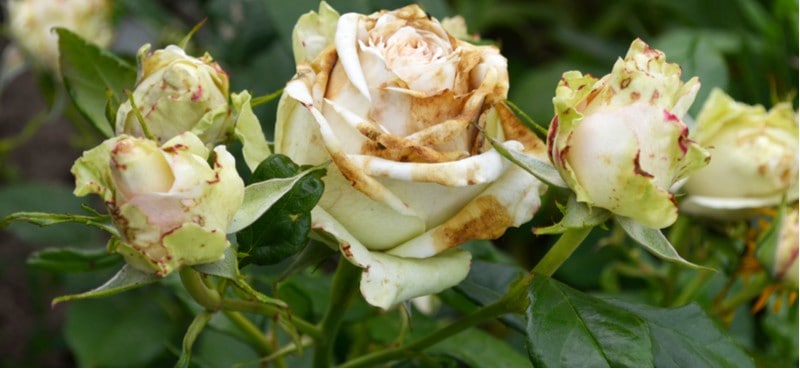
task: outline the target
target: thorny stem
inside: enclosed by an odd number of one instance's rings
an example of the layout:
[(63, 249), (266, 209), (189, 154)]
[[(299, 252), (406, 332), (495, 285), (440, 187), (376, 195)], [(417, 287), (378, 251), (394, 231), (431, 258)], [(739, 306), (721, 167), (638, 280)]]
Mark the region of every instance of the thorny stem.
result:
[(254, 343), (257, 351), (261, 355), (268, 355), (272, 350), (272, 345), (261, 330), (241, 313), (236, 311), (223, 311), (224, 315), (233, 323), (248, 337), (250, 341)]

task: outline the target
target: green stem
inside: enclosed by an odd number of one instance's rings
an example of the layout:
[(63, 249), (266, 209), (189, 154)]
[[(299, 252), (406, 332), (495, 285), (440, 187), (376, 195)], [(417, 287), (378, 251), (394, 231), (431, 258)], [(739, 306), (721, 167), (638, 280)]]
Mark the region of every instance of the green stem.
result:
[(349, 361), (344, 363), (341, 367), (369, 367), (392, 360), (400, 358), (416, 350), (423, 350), (439, 342), (464, 330), (504, 314), (512, 312), (512, 310), (505, 299), (501, 300), (477, 310), (430, 334), (408, 344), (398, 347), (375, 352)]
[(189, 366), (191, 359), (191, 352), (193, 345), (200, 333), (205, 327), (212, 317), (214, 313), (209, 311), (201, 311), (194, 319), (187, 330), (183, 340), (182, 351), (178, 361), (174, 367), (185, 368)]
[(255, 107), (260, 105), (265, 104), (281, 96), (283, 92), (283, 88), (273, 92), (266, 95), (255, 97), (251, 100), (251, 107)]
[(179, 272), (181, 280), (185, 288), (196, 302), (210, 311), (218, 311), (221, 306), (222, 299), (219, 293), (215, 290), (208, 288), (202, 279), (200, 273), (190, 267), (184, 267)]
[(332, 362), (333, 354), (333, 345), (346, 310), (350, 305), (358, 290), (358, 285), (361, 269), (355, 266), (346, 260), (340, 259), (339, 263), (333, 277), (331, 292), (331, 301), (325, 314), (319, 324), (319, 329), (323, 334), (315, 340), (316, 349), (314, 355), (313, 362), (315, 367), (330, 367)]
[(723, 316), (734, 311), (739, 306), (750, 301), (761, 294), (766, 286), (770, 284), (770, 278), (764, 274), (755, 276), (754, 279), (735, 294), (721, 302), (714, 310), (718, 315)]
[(264, 333), (242, 314), (236, 311), (223, 311), (226, 317), (240, 329), (254, 345), (257, 352), (261, 355), (268, 355), (272, 350), (272, 345), (266, 337)]
[(582, 228), (572, 228), (563, 233), (552, 247), (539, 262), (534, 268), (533, 272), (540, 275), (552, 276), (555, 272), (571, 255), (588, 235), (591, 231), (593, 227), (586, 227)]
[(701, 288), (703, 287), (708, 280), (713, 275), (712, 271), (703, 269), (696, 272), (694, 278), (686, 285), (678, 296), (671, 302), (671, 307), (677, 307), (682, 306), (690, 302)]
[(224, 310), (230, 310), (254, 313), (271, 317), (278, 315), (282, 315), (301, 332), (311, 337), (316, 339), (322, 335), (318, 327), (300, 318), (291, 316), (283, 309), (279, 307), (255, 301), (243, 300), (235, 300), (223, 298), (220, 304), (220, 308)]

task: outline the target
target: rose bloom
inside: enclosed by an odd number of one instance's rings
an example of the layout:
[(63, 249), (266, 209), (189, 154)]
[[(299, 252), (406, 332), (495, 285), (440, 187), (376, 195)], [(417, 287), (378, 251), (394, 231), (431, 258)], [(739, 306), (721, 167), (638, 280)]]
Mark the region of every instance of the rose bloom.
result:
[(502, 157), (486, 140), (483, 134), (492, 135), (507, 147), (546, 159), (544, 143), (527, 130), (503, 104), (509, 87), (506, 60), (494, 46), (475, 46), (455, 38), (417, 5), (366, 15), (352, 13), (339, 16), (323, 2), (318, 13), (305, 14), (298, 22), (294, 33), (295, 57), (298, 63), (296, 76), (287, 85), (278, 110), (275, 149), (302, 164), (317, 164), (330, 160), (325, 192), (313, 214), (313, 227), (336, 238), (343, 256), (363, 270), (360, 289), (368, 303), (385, 308), (413, 297), (439, 292), (460, 282), (468, 273), (471, 255), (456, 247), (470, 240), (498, 238), (508, 228), (529, 221), (540, 206), (540, 194), (546, 186)]
[(223, 258), (225, 249), (231, 245), (226, 238), (226, 228), (243, 201), (244, 185), (235, 168), (235, 158), (221, 145), (213, 149), (213, 167), (208, 162), (211, 152), (194, 134), (186, 132), (173, 138), (160, 147), (154, 141), (123, 135), (106, 140), (100, 145), (84, 153), (74, 164), (72, 171), (76, 178), (75, 196), (84, 196), (91, 193), (99, 194), (106, 203), (115, 225), (119, 231), (120, 241), (114, 250), (123, 255), (128, 264), (139, 270), (163, 276), (184, 265), (193, 265), (213, 262)]
[[(184, 50), (174, 45), (153, 51), (147, 43), (138, 51), (138, 73), (137, 82), (132, 94), (136, 106), (152, 138), (161, 144), (184, 132), (193, 132), (208, 148), (227, 142), (235, 136), (242, 141), (244, 158), (250, 168), (254, 169), (269, 153), (269, 148), (258, 121), (251, 109), (249, 93), (245, 91), (239, 94), (229, 94), (229, 76), (208, 53), (198, 58), (186, 54)], [(116, 133), (144, 137), (146, 133), (129, 100), (120, 105), (116, 115)]]
[(778, 104), (768, 111), (761, 105), (753, 106), (737, 102), (720, 90), (714, 89), (697, 117), (697, 124), (693, 137), (702, 145), (709, 148), (713, 156), (709, 165), (690, 176), (683, 188), (689, 196), (681, 204), (684, 211), (725, 219), (733, 219), (748, 215), (753, 208), (778, 205), (785, 196), (788, 202), (798, 199), (798, 118), (790, 103)]
[[(229, 80), (228, 76), (207, 52), (203, 57), (197, 58), (187, 55), (183, 49), (174, 45), (150, 52), (150, 45), (144, 45), (138, 52), (139, 73), (133, 94), (134, 100), (154, 138), (162, 143), (185, 131), (193, 131), (202, 141), (213, 145), (226, 141), (233, 132), (233, 119), (228, 108)], [(120, 106), (116, 116), (116, 133), (133, 135), (139, 137), (144, 135), (143, 129), (132, 109), (131, 101), (127, 101)]]
[(772, 269), (772, 275), (777, 279), (785, 283), (796, 290), (798, 286), (798, 246), (800, 239), (798, 209), (797, 207), (793, 207), (785, 213), (779, 235), (778, 246), (775, 253)]
[(108, 0), (9, 0), (7, 4), (8, 17), (7, 22), (9, 35), (13, 40), (32, 60), (58, 74), (59, 68), (58, 36), (51, 28), (62, 27), (71, 30), (82, 37), (102, 47), (106, 47), (111, 43), (113, 36), (113, 28), (111, 22), (112, 3)]
[(664, 228), (675, 222), (678, 212), (675, 196), (670, 190), (676, 182), (707, 163), (710, 154), (688, 137), (688, 128), (681, 119), (693, 101), (699, 88), (699, 80), (695, 77), (684, 83), (680, 80), (681, 70), (677, 64), (667, 63), (662, 52), (651, 48), (638, 38), (632, 44), (625, 58), (617, 61), (611, 73), (599, 79), (573, 71), (564, 74), (557, 88), (554, 103), (556, 114), (551, 124), (548, 139), (548, 150), (553, 163), (567, 184), (575, 193), (578, 201), (608, 210), (617, 215), (628, 217), (650, 228)]

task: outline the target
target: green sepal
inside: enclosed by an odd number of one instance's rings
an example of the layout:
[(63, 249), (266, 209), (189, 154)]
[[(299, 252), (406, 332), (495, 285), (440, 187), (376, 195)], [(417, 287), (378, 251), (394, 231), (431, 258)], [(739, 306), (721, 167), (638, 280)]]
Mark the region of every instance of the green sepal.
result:
[(563, 180), (555, 167), (549, 163), (531, 155), (504, 147), (500, 142), (487, 135), (487, 138), (495, 150), (504, 157), (513, 163), (547, 184), (552, 186), (566, 188), (567, 184)]
[(673, 246), (661, 232), (659, 229), (651, 228), (645, 226), (633, 219), (621, 216), (614, 216), (616, 221), (630, 237), (654, 255), (663, 260), (675, 263), (692, 268), (714, 271), (714, 269), (692, 263), (686, 260), (679, 255)]
[(551, 234), (558, 234), (563, 233), (570, 229), (592, 227), (602, 224), (611, 217), (611, 213), (604, 209), (596, 207), (590, 207), (584, 203), (578, 202), (574, 194), (570, 194), (566, 207), (562, 210), (564, 214), (563, 218), (556, 224), (547, 227), (537, 228), (533, 231), (536, 235)]
[(27, 265), (34, 267), (52, 271), (63, 272), (83, 272), (94, 271), (108, 268), (120, 264), (122, 261), (120, 255), (110, 253), (104, 249), (90, 249), (64, 248), (47, 248), (35, 252), (30, 255), (26, 261)]
[(146, 273), (136, 269), (126, 264), (114, 276), (101, 286), (86, 292), (75, 294), (61, 296), (53, 299), (51, 305), (55, 305), (59, 303), (64, 302), (81, 299), (105, 297), (120, 293), (129, 290), (148, 284), (153, 283), (160, 280), (161, 278), (151, 273)]
[(56, 224), (69, 222), (76, 223), (80, 223), (100, 229), (109, 233), (113, 236), (119, 237), (119, 233), (112, 223), (109, 216), (99, 215), (90, 216), (70, 214), (59, 214), (39, 212), (17, 212), (0, 219), (0, 230), (13, 222), (25, 222), (41, 226), (48, 226)]

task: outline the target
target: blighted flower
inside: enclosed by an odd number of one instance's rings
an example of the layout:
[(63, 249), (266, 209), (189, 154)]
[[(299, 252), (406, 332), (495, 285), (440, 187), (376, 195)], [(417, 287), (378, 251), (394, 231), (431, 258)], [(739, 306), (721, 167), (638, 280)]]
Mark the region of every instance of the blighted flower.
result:
[(226, 230), (234, 214), (242, 203), (244, 194), (244, 185), (235, 168), (235, 158), (221, 146), (214, 148), (213, 153), (193, 134), (187, 132), (171, 139), (160, 146), (151, 140), (122, 135), (106, 140), (100, 145), (84, 153), (71, 168), (76, 180), (75, 196), (84, 196), (91, 193), (100, 195), (106, 203), (113, 222), (119, 231), (120, 239), (115, 251), (121, 254), (130, 266), (163, 277), (182, 266), (214, 262), (223, 258), (224, 252), (230, 245), (226, 237)]
[(684, 211), (720, 218), (735, 218), (749, 214), (748, 209), (778, 205), (785, 196), (787, 202), (798, 199), (798, 118), (790, 103), (778, 104), (768, 111), (762, 106), (737, 102), (720, 90), (714, 89), (697, 117), (697, 125), (693, 135), (699, 144), (709, 148), (713, 156), (709, 165), (690, 176), (683, 188), (688, 195), (681, 205)]
[(325, 178), (326, 188), (318, 207), (312, 211), (314, 229), (334, 236), (345, 259), (362, 268), (361, 291), (368, 303), (385, 308), (410, 298), (439, 292), (465, 279), (470, 265), (470, 254), (456, 247), (474, 239), (493, 239), (502, 235), (506, 229), (527, 222), (539, 208), (543, 184), (501, 156), (482, 135), (491, 135), (508, 147), (545, 159), (545, 144), (523, 126), (504, 104), (508, 89), (507, 61), (494, 46), (478, 46), (456, 39), (417, 5), (366, 15), (351, 13), (339, 16), (323, 2), (318, 13), (305, 14), (294, 28), (295, 59), (299, 61), (295, 78), (287, 84), (278, 110), (275, 149), (302, 164), (316, 164), (333, 160)]
[(235, 136), (243, 142), (243, 152), (248, 165), (252, 169), (270, 153), (258, 120), (252, 112), (249, 93), (229, 94), (229, 77), (208, 53), (199, 58), (188, 55), (178, 46), (172, 45), (152, 52), (149, 45), (145, 45), (138, 51), (138, 74), (136, 86), (132, 94), (134, 103), (141, 116), (136, 114), (130, 101), (123, 102), (116, 113), (116, 133), (142, 137), (150, 137), (159, 143), (163, 143), (184, 132), (193, 132), (208, 148), (227, 142)]
[(575, 193), (578, 201), (608, 210), (615, 214), (631, 218), (650, 228), (663, 228), (672, 224), (677, 218), (678, 209), (674, 195), (670, 190), (676, 182), (707, 163), (710, 155), (688, 136), (688, 128), (681, 119), (693, 101), (700, 85), (696, 77), (684, 83), (680, 80), (681, 70), (677, 64), (667, 63), (662, 52), (651, 48), (638, 38), (632, 44), (625, 58), (617, 61), (611, 73), (600, 79), (574, 71), (565, 73), (557, 88), (554, 103), (556, 114), (551, 124), (548, 139), (548, 150), (553, 163), (565, 181)]

